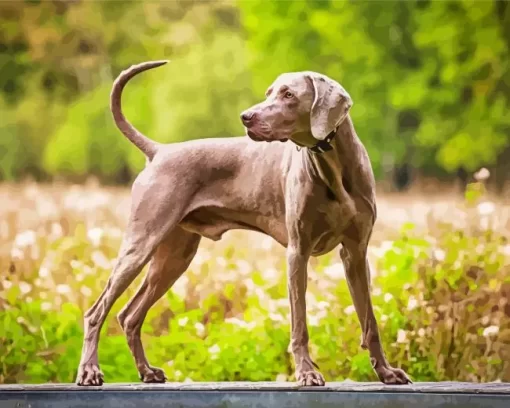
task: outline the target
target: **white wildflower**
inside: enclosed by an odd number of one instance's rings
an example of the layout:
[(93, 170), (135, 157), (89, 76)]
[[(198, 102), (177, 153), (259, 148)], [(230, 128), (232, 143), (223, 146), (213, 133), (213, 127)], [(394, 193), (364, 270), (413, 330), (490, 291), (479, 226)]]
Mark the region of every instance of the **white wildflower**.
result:
[(44, 278), (46, 278), (50, 276), (50, 272), (48, 268), (43, 266), (39, 269), (39, 277)]
[(21, 248), (33, 245), (36, 241), (36, 233), (32, 230), (28, 230), (18, 234), (15, 238), (15, 244), (16, 246)]
[(314, 315), (309, 315), (308, 318), (308, 322), (309, 326), (315, 327), (319, 326), (319, 324), (320, 320), (318, 316)]
[(188, 323), (189, 319), (188, 317), (185, 317), (178, 319), (178, 322), (179, 326), (183, 327)]
[(101, 240), (104, 234), (104, 230), (98, 227), (94, 227), (96, 228), (89, 229), (87, 232), (87, 236), (89, 240), (92, 244), (94, 246), (99, 246), (101, 242)]
[(82, 286), (80, 290), (81, 294), (86, 297), (90, 297), (92, 295), (92, 291), (89, 287), (85, 286)]
[(399, 328), (397, 335), (397, 343), (406, 343), (407, 341), (407, 334), (404, 330), (400, 329)]
[(434, 251), (434, 255), (435, 259), (441, 262), (443, 262), (445, 259), (445, 255), (446, 257), (445, 251), (444, 251), (440, 249), (435, 249)]
[(276, 322), (283, 322), (284, 320), (284, 319), (280, 314), (274, 313), (270, 313), (269, 315), (270, 319)]
[(414, 310), (418, 305), (418, 302), (416, 298), (412, 296), (409, 299), (407, 309), (410, 311)]
[(352, 305), (349, 306), (344, 309), (344, 313), (348, 315), (350, 315), (354, 313), (355, 311), (355, 307)]
[(277, 276), (278, 276), (278, 272), (275, 268), (271, 267), (270, 268), (264, 269), (262, 273), (263, 278), (266, 280), (270, 280)]
[(487, 327), (483, 330), (483, 335), (484, 337), (488, 337), (496, 335), (499, 333), (499, 327), (497, 326), (492, 325)]
[(318, 301), (317, 308), (321, 310), (325, 310), (329, 308), (330, 306), (330, 304), (328, 302), (324, 301), (320, 301), (319, 303)]
[(389, 293), (386, 293), (384, 296), (384, 300), (387, 304), (389, 302), (393, 299), (393, 295)]
[(203, 248), (199, 248), (196, 254), (193, 259), (192, 264), (193, 265), (197, 267), (199, 267), (206, 263), (210, 258), (210, 254), (207, 250)]
[(19, 285), (19, 289), (21, 292), (21, 293), (25, 295), (32, 290), (32, 285), (26, 282), (20, 282)]
[(58, 284), (56, 287), (56, 289), (57, 293), (62, 294), (67, 294), (71, 293), (71, 289), (69, 285), (65, 284)]
[(6, 289), (10, 289), (12, 286), (12, 282), (6, 279), (5, 278), (2, 282), (2, 284), (5, 290)]
[(478, 204), (477, 209), (479, 214), (483, 216), (487, 216), (491, 214), (495, 211), (495, 207), (494, 203), (486, 201), (485, 201)]
[(205, 327), (202, 323), (198, 322), (194, 324), (194, 326), (196, 330), (198, 336), (202, 336), (205, 332)]
[(502, 251), (504, 255), (510, 256), (510, 245), (508, 244), (502, 247)]
[(330, 265), (324, 269), (324, 272), (329, 278), (334, 279), (343, 279), (345, 276), (345, 272), (343, 263), (338, 262), (331, 265)]
[(236, 263), (238, 270), (241, 274), (242, 275), (246, 275), (252, 272), (252, 265), (248, 262), (245, 260), (238, 260)]
[(371, 250), (377, 258), (382, 258), (387, 252), (393, 248), (393, 241), (390, 241), (386, 240), (382, 242), (381, 241), (381, 245), (377, 247), (371, 247)]
[(490, 174), (489, 170), (485, 168), (481, 168), (479, 171), (474, 174), (474, 178), (478, 181), (483, 181), (487, 180), (490, 176)]
[(260, 245), (260, 247), (265, 250), (270, 250), (272, 247), (274, 243), (273, 238), (267, 236), (263, 236)]
[(252, 279), (250, 278), (246, 278), (248, 279), (244, 279), (243, 282), (246, 287), (246, 289), (250, 292), (254, 290), (256, 286)]
[(91, 258), (95, 265), (103, 269), (110, 269), (112, 266), (112, 264), (102, 251), (97, 250), (92, 253)]
[(63, 231), (62, 227), (60, 223), (52, 223), (51, 228), (50, 234), (50, 238), (53, 240), (57, 239), (63, 236)]
[(11, 258), (15, 260), (17, 259), (19, 260), (24, 258), (24, 252), (20, 249), (16, 247), (13, 247), (10, 254)]
[(26, 282), (20, 282), (19, 284), (19, 288), (22, 294), (26, 294), (30, 292), (32, 288), (32, 286)]
[(172, 291), (179, 296), (179, 297), (184, 298), (188, 292), (188, 277), (185, 275), (180, 277), (172, 287)]
[(208, 348), (208, 352), (213, 355), (214, 355), (218, 354), (221, 350), (219, 346), (216, 344)]
[(223, 257), (218, 257), (217, 256), (216, 261), (219, 266), (226, 267), (227, 265), (227, 260)]

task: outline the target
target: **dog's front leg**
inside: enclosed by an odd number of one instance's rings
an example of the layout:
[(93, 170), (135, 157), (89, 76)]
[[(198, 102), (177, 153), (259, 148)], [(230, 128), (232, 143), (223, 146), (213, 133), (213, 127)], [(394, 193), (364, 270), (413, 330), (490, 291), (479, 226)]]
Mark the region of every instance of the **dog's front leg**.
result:
[(310, 254), (310, 250), (297, 245), (289, 245), (287, 252), (288, 290), (291, 313), (291, 347), (295, 362), (295, 374), (297, 382), (303, 386), (321, 386), (325, 384), (324, 377), (313, 367), (316, 367), (309, 354), (309, 350), (308, 346), (309, 338), (306, 319), (306, 304), (305, 297), (307, 286), (307, 265)]
[(343, 261), (348, 285), (359, 320), (362, 330), (362, 349), (369, 349), (372, 365), (381, 382), (388, 384), (407, 384), (411, 382), (407, 375), (403, 370), (391, 367), (386, 358), (383, 349), (380, 339), (378, 327), (371, 300), (370, 291), (370, 272), (368, 260), (366, 254), (366, 245), (351, 242), (345, 242), (340, 254)]

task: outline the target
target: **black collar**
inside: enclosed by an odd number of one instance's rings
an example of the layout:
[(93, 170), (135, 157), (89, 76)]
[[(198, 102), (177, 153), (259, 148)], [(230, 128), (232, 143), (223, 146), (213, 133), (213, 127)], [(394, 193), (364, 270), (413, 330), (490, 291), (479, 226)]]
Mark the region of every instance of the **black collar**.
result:
[(330, 143), (331, 143), (337, 132), (337, 131), (336, 127), (333, 131), (328, 134), (328, 135), (325, 139), (318, 142), (313, 146), (309, 148), (312, 152), (320, 154), (333, 149)]

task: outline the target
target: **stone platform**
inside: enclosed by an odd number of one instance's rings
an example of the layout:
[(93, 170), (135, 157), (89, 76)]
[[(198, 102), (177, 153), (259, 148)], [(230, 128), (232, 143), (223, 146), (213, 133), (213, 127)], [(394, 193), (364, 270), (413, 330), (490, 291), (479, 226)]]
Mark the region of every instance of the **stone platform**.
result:
[(85, 407), (124, 408), (160, 408), (164, 407), (195, 408), (292, 408), (296, 407), (325, 408), (341, 407), (350, 408), (376, 407), (381, 408), (418, 408), (441, 407), (476, 408), (480, 407), (503, 408), (510, 408), (510, 383), (488, 383), (484, 384), (452, 382), (428, 383), (418, 383), (402, 386), (390, 386), (379, 383), (357, 383), (351, 382), (327, 383), (325, 387), (299, 387), (292, 383), (241, 383), (177, 383), (155, 384), (106, 384), (101, 387), (80, 387), (73, 384), (9, 385), (0, 385), (0, 408), (78, 408)]

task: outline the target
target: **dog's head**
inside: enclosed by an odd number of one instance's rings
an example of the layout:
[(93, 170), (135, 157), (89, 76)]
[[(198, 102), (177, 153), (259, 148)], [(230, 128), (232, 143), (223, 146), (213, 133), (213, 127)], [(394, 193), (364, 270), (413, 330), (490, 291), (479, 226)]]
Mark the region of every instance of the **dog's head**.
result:
[(241, 119), (246, 128), (248, 136), (255, 141), (279, 141), (284, 142), (290, 139), (295, 135), (307, 132), (312, 134), (315, 139), (322, 140), (346, 118), (352, 105), (352, 98), (340, 84), (324, 75), (313, 72), (306, 71), (304, 72), (286, 73), (279, 76), (266, 91), (266, 100), (248, 109), (241, 114)]

